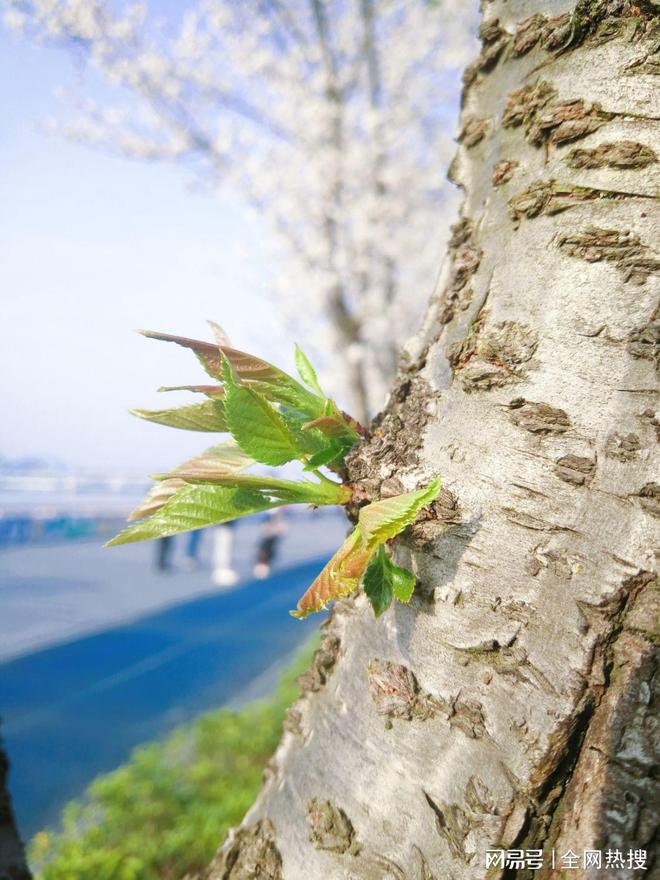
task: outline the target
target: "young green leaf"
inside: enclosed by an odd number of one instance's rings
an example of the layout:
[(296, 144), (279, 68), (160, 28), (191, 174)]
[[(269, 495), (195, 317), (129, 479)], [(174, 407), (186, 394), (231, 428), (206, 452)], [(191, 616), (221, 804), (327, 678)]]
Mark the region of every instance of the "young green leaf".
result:
[(237, 473), (255, 464), (255, 460), (243, 452), (233, 439), (211, 447), (201, 454), (193, 457), (175, 468), (166, 478), (178, 477), (184, 474), (200, 479), (212, 480), (215, 476), (224, 476)]
[(302, 430), (307, 431), (316, 430), (321, 432), (328, 437), (335, 439), (343, 437), (346, 432), (346, 425), (339, 419), (335, 417), (325, 415), (316, 419), (309, 421), (302, 425)]
[(261, 359), (227, 346), (221, 346), (217, 343), (212, 343), (171, 334), (142, 330), (142, 335), (158, 340), (172, 342), (193, 351), (208, 374), (214, 378), (221, 379), (222, 373), (221, 350), (230, 361), (241, 379), (273, 381), (286, 374)]
[(280, 465), (300, 457), (304, 453), (280, 413), (266, 400), (251, 388), (235, 383), (227, 371), (226, 378), (225, 413), (228, 427), (232, 435), (240, 447), (257, 461), (269, 465)]
[[(229, 473), (195, 473), (194, 469), (187, 471), (180, 468), (173, 473), (189, 484), (210, 484), (235, 488), (247, 488), (258, 491), (266, 497), (281, 504), (304, 504), (319, 506), (346, 503), (350, 495), (350, 489), (342, 484), (327, 481), (319, 483), (304, 481), (290, 481), (253, 474)], [(169, 474), (164, 481), (171, 479)]]
[[(354, 590), (379, 546), (402, 531), (415, 520), (421, 508), (436, 498), (440, 488), (440, 480), (436, 479), (423, 489), (373, 503), (361, 509), (356, 527), (300, 600), (292, 615), (300, 618), (326, 607), (329, 601), (348, 594)], [(409, 600), (414, 584), (414, 576), (388, 561), (383, 563), (383, 554), (378, 568), (372, 571), (370, 590), (374, 598), (370, 598), (378, 615), (389, 604), (388, 595), (389, 591), (405, 602)], [(384, 583), (375, 580), (377, 571), (384, 572), (388, 580)]]
[(320, 386), (317, 375), (311, 363), (300, 347), (296, 344), (295, 353), (295, 362), (298, 373), (303, 382), (321, 397), (326, 397)]
[(391, 578), (387, 577), (386, 566), (387, 554), (381, 544), (376, 553), (371, 559), (365, 571), (363, 582), (364, 590), (373, 608), (375, 616), (379, 617), (390, 606), (393, 599), (393, 591)]
[(310, 457), (305, 470), (313, 470), (323, 466), (329, 465), (333, 463), (337, 460), (342, 457), (344, 450), (341, 444), (334, 440), (330, 440), (325, 447), (321, 449)]
[(200, 393), (204, 394), (208, 397), (222, 397), (224, 394), (224, 387), (221, 385), (184, 385), (180, 386), (162, 386), (158, 388), (158, 392), (181, 391), (189, 391), (195, 393)]
[(365, 572), (363, 580), (364, 590), (372, 605), (376, 617), (380, 616), (390, 605), (394, 597), (403, 602), (409, 602), (415, 585), (415, 579), (412, 573), (394, 564), (390, 559), (383, 545), (379, 545), (377, 552), (372, 558)]
[(156, 484), (151, 489), (140, 504), (131, 512), (127, 518), (129, 522), (142, 518), (154, 513), (165, 505), (179, 489), (186, 485), (185, 480), (178, 478), (168, 478)]
[(291, 612), (294, 617), (303, 618), (326, 607), (329, 601), (348, 595), (356, 588), (373, 552), (366, 547), (358, 525), (345, 540), (339, 549), (298, 602), (296, 610)]
[(292, 377), (273, 365), (248, 353), (223, 345), (152, 331), (139, 331), (144, 335), (158, 340), (172, 342), (193, 351), (208, 374), (214, 378), (221, 379), (223, 375), (222, 358), (226, 357), (231, 364), (239, 380), (248, 385), (271, 401), (296, 407), (313, 419), (322, 414), (324, 400), (306, 389)]
[(171, 409), (157, 410), (131, 409), (132, 414), (149, 421), (168, 426), (188, 430), (206, 432), (225, 432), (229, 430), (226, 423), (223, 403), (218, 399)]
[(212, 330), (217, 344), (224, 347), (231, 347), (231, 342), (228, 335), (218, 323), (209, 319), (207, 322)]
[(366, 543), (372, 548), (394, 537), (415, 521), (420, 510), (435, 500), (440, 490), (441, 483), (438, 477), (424, 488), (369, 504), (360, 510), (359, 521)]
[(308, 420), (306, 415), (288, 406), (280, 406), (279, 412), (296, 440), (296, 444), (301, 451), (302, 455), (314, 455), (323, 450), (328, 446), (329, 440), (324, 434), (317, 430), (306, 430), (305, 425)]
[(151, 514), (162, 508), (179, 489), (186, 485), (187, 481), (179, 475), (192, 473), (198, 478), (211, 475), (236, 473), (254, 464), (254, 460), (245, 455), (232, 440), (209, 448), (203, 453), (188, 460), (178, 467), (170, 474), (160, 480), (150, 491), (138, 507), (129, 514), (128, 520), (133, 521)]
[(151, 516), (122, 531), (106, 545), (111, 546), (167, 536), (208, 526), (219, 524), (278, 506), (279, 502), (275, 502), (255, 490), (243, 488), (229, 488), (210, 485), (187, 485), (177, 490), (167, 503)]

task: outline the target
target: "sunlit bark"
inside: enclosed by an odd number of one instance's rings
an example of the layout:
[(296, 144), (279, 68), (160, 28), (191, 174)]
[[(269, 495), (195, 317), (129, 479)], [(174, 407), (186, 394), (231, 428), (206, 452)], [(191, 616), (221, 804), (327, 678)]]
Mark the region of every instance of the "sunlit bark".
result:
[[(550, 852), (645, 849), (652, 868), (658, 789), (652, 777), (658, 696), (654, 628), (658, 618), (656, 559), (659, 514), (657, 388), (660, 110), (657, 95), (657, 5), (643, 0), (569, 3), (564, 0), (496, 0), (485, 2), (481, 57), (467, 70), (460, 145), (451, 176), (465, 190), (462, 210), (422, 330), (406, 347), (399, 377), (373, 439), (351, 457), (350, 474), (373, 497), (421, 485), (440, 473), (445, 489), (431, 517), (397, 541), (396, 556), (414, 567), (419, 582), (414, 600), (375, 619), (363, 596), (340, 603), (326, 629), (324, 641), (255, 804), (207, 872), (210, 880), (337, 878), (431, 880), (564, 876), (549, 866)], [(520, 868), (485, 869), (488, 848), (544, 849), (547, 867), (533, 874)], [(627, 867), (591, 872), (578, 867), (565, 876), (631, 878), (643, 875)]]

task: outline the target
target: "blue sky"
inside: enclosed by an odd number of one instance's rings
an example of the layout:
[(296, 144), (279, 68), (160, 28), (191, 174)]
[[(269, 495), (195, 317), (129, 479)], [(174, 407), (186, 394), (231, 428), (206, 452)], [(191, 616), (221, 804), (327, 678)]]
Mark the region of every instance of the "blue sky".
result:
[[(288, 365), (292, 342), (279, 331), (273, 338), (265, 275), (260, 266), (260, 231), (239, 205), (191, 189), (183, 173), (171, 166), (133, 162), (69, 142), (44, 130), (44, 121), (63, 112), (55, 90), (74, 81), (75, 71), (65, 52), (33, 46), (0, 27), (0, 99), (3, 110), (3, 131), (0, 140), (0, 285), (2, 304), (0, 355), (0, 456), (48, 456), (87, 469), (132, 472), (163, 469), (204, 446), (204, 435), (165, 429), (133, 418), (126, 412), (129, 406), (158, 406), (191, 399), (154, 393), (157, 386), (200, 380), (196, 359), (182, 349), (137, 337), (133, 329), (143, 327), (208, 337), (205, 318), (215, 318), (225, 327), (237, 347), (252, 347)], [(244, 255), (249, 255), (251, 268), (246, 267)], [(258, 314), (259, 326), (249, 326)]]

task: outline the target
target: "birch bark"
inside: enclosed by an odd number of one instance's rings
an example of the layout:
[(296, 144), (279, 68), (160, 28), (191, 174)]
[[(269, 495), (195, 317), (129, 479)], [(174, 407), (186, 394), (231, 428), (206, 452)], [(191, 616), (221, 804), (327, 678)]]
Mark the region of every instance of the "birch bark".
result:
[[(483, 4), (482, 54), (467, 71), (459, 147), (450, 174), (464, 192), (463, 209), (421, 331), (405, 348), (397, 383), (370, 442), (351, 457), (350, 474), (371, 498), (419, 486), (440, 473), (445, 489), (431, 516), (397, 541), (396, 554), (419, 578), (415, 599), (375, 620), (363, 596), (338, 604), (324, 630), (323, 641), (256, 803), (207, 871), (208, 880), (334, 878), (418, 880), (510, 878), (659, 876), (654, 837), (659, 792), (650, 772), (657, 755), (657, 547), (659, 504), (657, 403), (660, 110), (657, 83), (660, 24), (654, 0), (604, 0), (574, 4), (563, 0), (492, 0)], [(586, 849), (647, 849), (647, 874), (629, 869), (562, 869), (560, 854)], [(486, 868), (485, 853), (490, 848), (544, 849), (544, 870)]]

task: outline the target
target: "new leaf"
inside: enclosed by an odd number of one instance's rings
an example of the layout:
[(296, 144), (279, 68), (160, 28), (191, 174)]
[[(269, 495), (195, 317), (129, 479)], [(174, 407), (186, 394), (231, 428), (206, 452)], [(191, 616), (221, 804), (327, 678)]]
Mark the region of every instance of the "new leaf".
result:
[(394, 597), (405, 603), (410, 601), (415, 585), (414, 575), (409, 571), (394, 564), (390, 559), (382, 544), (371, 560), (365, 572), (363, 580), (364, 590), (372, 605), (376, 617), (380, 616), (390, 605)]
[(325, 398), (325, 395), (321, 388), (315, 371), (309, 360), (300, 347), (296, 344), (295, 355), (295, 362), (298, 373), (303, 382), (316, 393), (320, 397)]
[(372, 503), (361, 509), (359, 516), (359, 523), (367, 543), (371, 548), (394, 537), (415, 521), (420, 510), (435, 500), (440, 490), (441, 480), (437, 478), (424, 488)]
[(149, 421), (181, 429), (204, 432), (226, 432), (228, 428), (225, 418), (223, 403), (218, 400), (208, 400), (204, 402), (171, 409), (155, 410), (134, 409), (130, 410), (132, 414)]
[(278, 502), (274, 501), (255, 490), (243, 488), (228, 488), (211, 485), (187, 485), (178, 490), (156, 513), (121, 532), (106, 545), (111, 546), (167, 536), (208, 526), (219, 524), (278, 506)]
[(225, 414), (229, 430), (241, 449), (257, 461), (274, 466), (283, 464), (299, 457), (304, 451), (300, 449), (293, 434), (280, 414), (270, 403), (251, 388), (235, 383), (229, 370), (226, 373)]

